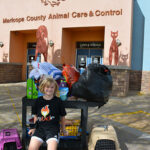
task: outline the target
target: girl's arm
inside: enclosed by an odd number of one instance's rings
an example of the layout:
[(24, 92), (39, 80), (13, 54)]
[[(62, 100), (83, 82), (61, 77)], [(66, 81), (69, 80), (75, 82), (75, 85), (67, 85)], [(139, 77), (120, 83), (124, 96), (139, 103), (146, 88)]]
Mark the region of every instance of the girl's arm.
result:
[(37, 116), (38, 115), (34, 115), (34, 125), (38, 119)]
[[(31, 128), (33, 129), (30, 129), (28, 133), (29, 135), (33, 135), (34, 131), (35, 133), (35, 128)], [(34, 125), (38, 119), (37, 116), (38, 115), (34, 115)]]
[(34, 123), (32, 129), (35, 129), (36, 123), (38, 119), (37, 115), (34, 115), (34, 122), (33, 120)]

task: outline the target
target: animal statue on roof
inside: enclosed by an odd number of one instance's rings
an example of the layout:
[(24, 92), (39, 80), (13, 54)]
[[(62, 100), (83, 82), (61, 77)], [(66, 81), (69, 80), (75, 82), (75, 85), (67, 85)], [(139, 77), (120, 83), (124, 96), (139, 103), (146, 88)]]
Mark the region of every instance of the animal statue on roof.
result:
[(44, 58), (44, 61), (47, 62), (48, 48), (48, 32), (46, 26), (42, 25), (40, 26), (39, 26), (38, 30), (37, 28), (36, 37), (37, 41), (35, 55), (35, 60), (37, 60), (38, 53), (39, 53), (43, 54)]
[[(118, 31), (116, 32), (112, 32), (111, 30), (111, 36), (113, 40), (112, 40), (109, 51), (109, 65), (112, 65), (112, 60), (113, 58), (116, 66), (117, 64), (118, 66), (118, 61), (119, 57), (118, 54), (119, 56), (117, 41), (116, 43), (116, 39), (118, 36)], [(114, 59), (113, 57), (113, 52), (114, 54)]]

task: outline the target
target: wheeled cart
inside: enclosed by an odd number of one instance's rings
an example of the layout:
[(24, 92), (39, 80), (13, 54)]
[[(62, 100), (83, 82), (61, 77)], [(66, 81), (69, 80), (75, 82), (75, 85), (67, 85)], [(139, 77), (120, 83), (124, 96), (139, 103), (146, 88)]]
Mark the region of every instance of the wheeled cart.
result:
[[(81, 126), (80, 124), (81, 130), (81, 136), (79, 138), (75, 139), (67, 139), (69, 140), (64, 139), (60, 139), (59, 146), (58, 144), (58, 149), (63, 150), (65, 149), (69, 150), (78, 149), (83, 150), (87, 150), (87, 141), (86, 137), (88, 114), (88, 107), (96, 107), (96, 106), (100, 107), (105, 104), (102, 102), (90, 102), (79, 100), (70, 100), (66, 101), (63, 101), (65, 108), (81, 109)], [(34, 105), (35, 101), (36, 100), (31, 99), (27, 99), (27, 97), (23, 97), (22, 100), (22, 142), (24, 150), (26, 150), (29, 143), (30, 138), (28, 137), (27, 136), (27, 127), (26, 123), (27, 113), (27, 107), (30, 106), (32, 107)], [(32, 115), (32, 112), (31, 113)]]

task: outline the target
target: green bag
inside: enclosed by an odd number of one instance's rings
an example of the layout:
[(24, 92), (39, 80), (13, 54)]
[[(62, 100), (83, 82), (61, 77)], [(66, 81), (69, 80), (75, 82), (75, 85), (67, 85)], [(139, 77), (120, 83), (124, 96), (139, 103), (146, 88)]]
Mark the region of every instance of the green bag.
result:
[(38, 91), (37, 90), (33, 79), (28, 79), (27, 82), (27, 99), (34, 99), (38, 98)]

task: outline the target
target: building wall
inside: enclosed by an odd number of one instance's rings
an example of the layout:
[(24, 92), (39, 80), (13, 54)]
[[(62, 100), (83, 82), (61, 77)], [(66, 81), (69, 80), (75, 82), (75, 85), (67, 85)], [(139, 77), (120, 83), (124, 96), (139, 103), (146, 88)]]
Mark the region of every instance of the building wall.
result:
[(143, 52), (144, 36), (144, 26), (145, 18), (138, 3), (134, 0), (133, 15), (133, 22), (132, 39), (132, 51), (131, 66), (132, 70), (142, 70), (143, 64)]
[(141, 87), (142, 77), (142, 71), (140, 71), (130, 70), (129, 75), (129, 90), (132, 91), (141, 91)]
[(0, 83), (11, 83), (18, 82), (22, 81), (22, 66), (21, 64), (13, 63), (0, 63)]
[(141, 87), (141, 91), (145, 94), (146, 93), (150, 93), (150, 71), (142, 71), (142, 78)]
[(130, 70), (125, 68), (121, 68), (119, 69), (114, 67), (110, 67), (112, 77), (113, 81), (113, 84), (112, 91), (111, 95), (114, 96), (122, 97), (127, 95), (128, 94), (129, 86), (129, 76)]
[[(62, 32), (63, 28), (92, 27), (105, 27), (104, 44), (104, 64), (109, 65), (109, 50), (112, 40), (111, 31), (115, 32), (118, 31), (118, 38), (122, 43), (119, 49), (119, 53), (128, 54), (128, 59), (125, 65), (130, 66), (131, 60), (130, 61), (131, 53), (130, 55), (131, 47), (131, 39), (132, 9), (132, 0), (122, 0), (120, 3), (120, 0), (112, 0), (114, 1), (106, 0), (100, 0), (88, 1), (84, 0), (60, 1), (59, 6), (54, 5), (56, 6), (52, 7), (49, 2), (47, 6), (39, 0), (35, 0), (29, 1), (21, 0), (23, 1), (15, 0), (13, 4), (8, 0), (0, 0), (0, 6), (1, 12), (0, 17), (2, 20), (0, 24), (2, 34), (0, 36), (1, 39), (3, 39), (4, 46), (0, 54), (0, 60), (2, 63), (2, 56), (4, 52), (9, 54), (9, 51), (11, 51), (9, 44), (10, 40), (10, 31), (35, 30), (41, 25), (45, 25), (48, 29), (48, 36), (49, 40), (53, 40), (55, 44), (54, 52), (62, 47)], [(65, 15), (69, 14), (68, 18), (60, 18), (54, 19), (50, 18), (50, 15), (57, 15), (59, 14), (65, 14)], [(21, 22), (11, 21), (7, 21), (5, 20), (18, 20)], [(39, 20), (34, 20), (37, 16)], [(36, 9), (33, 9), (35, 6), (36, 5)], [(107, 14), (109, 10), (109, 15)], [(53, 60), (52, 58), (49, 60)], [(50, 46), (49, 49), (50, 52)]]
[[(72, 43), (73, 45), (72, 40), (72, 34), (70, 30), (64, 29), (63, 28), (62, 39), (62, 47), (61, 60), (62, 64), (71, 64), (71, 60), (72, 52), (71, 53), (72, 47)], [(68, 57), (69, 56), (71, 57)]]

